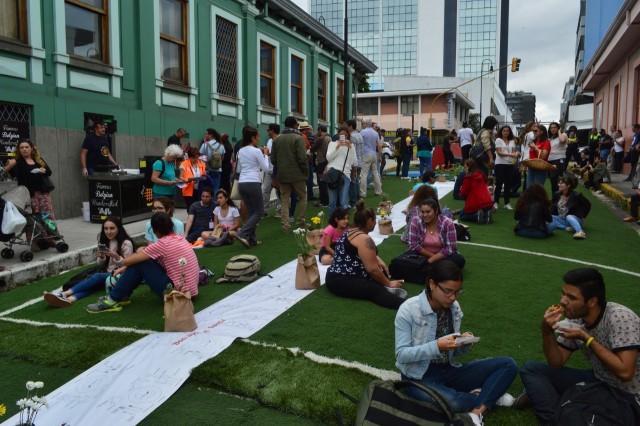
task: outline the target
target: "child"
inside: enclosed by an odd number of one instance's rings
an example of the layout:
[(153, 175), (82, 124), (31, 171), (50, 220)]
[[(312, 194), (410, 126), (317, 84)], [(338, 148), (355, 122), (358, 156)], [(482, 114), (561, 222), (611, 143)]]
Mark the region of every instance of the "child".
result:
[(346, 230), (349, 224), (349, 214), (347, 210), (342, 208), (336, 208), (331, 216), (329, 220), (329, 224), (323, 231), (321, 246), (319, 253), (319, 258), (322, 265), (331, 265), (333, 261), (334, 249), (335, 244)]
[(489, 176), (487, 179), (487, 188), (492, 198), (494, 197), (495, 187), (496, 187), (494, 178), (493, 176)]

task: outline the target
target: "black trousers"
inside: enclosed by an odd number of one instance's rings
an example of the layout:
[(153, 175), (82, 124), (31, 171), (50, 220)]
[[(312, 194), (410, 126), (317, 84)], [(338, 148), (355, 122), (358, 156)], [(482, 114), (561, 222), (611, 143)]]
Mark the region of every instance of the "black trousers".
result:
[(341, 297), (355, 299), (370, 300), (380, 306), (397, 310), (404, 300), (388, 291), (384, 286), (371, 279), (359, 277), (326, 273), (326, 285), (329, 291)]

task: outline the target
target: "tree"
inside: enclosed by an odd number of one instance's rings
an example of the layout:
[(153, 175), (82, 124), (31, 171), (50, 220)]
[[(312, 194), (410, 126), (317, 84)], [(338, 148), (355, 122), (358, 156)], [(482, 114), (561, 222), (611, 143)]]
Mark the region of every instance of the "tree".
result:
[(358, 83), (357, 92), (360, 93), (365, 93), (370, 92), (370, 88), (368, 80), (369, 76), (366, 74), (364, 75), (359, 77), (358, 79)]
[(475, 134), (476, 134), (481, 130), (482, 124), (480, 121), (480, 115), (475, 113), (473, 113), (469, 115), (468, 123), (468, 127), (472, 129)]

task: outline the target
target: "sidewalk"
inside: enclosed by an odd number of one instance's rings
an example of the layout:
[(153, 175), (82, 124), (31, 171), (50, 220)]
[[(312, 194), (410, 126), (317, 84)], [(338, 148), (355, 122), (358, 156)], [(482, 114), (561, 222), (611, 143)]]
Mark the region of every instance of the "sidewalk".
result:
[[(0, 258), (0, 264), (5, 266), (6, 270), (0, 273), (0, 292), (7, 289), (66, 271), (82, 265), (90, 264), (96, 260), (97, 238), (100, 231), (100, 224), (84, 222), (82, 216), (56, 221), (60, 234), (64, 236), (64, 240), (69, 246), (69, 250), (65, 253), (60, 253), (54, 248), (33, 253), (33, 261), (24, 263), (20, 259), (20, 254), (28, 248), (24, 245), (16, 245), (12, 247), (15, 252), (14, 258), (8, 259)], [(147, 219), (136, 222), (132, 222), (124, 225), (125, 229), (134, 240), (142, 240)], [(181, 220), (186, 221), (187, 214), (185, 209), (176, 209), (174, 216)], [(4, 248), (4, 245), (0, 244), (0, 249)]]

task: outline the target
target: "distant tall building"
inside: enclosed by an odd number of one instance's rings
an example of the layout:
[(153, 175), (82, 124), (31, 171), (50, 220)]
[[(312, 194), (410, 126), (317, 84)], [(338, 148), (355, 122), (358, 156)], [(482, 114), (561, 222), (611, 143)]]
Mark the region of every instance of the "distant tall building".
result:
[[(507, 63), (509, 0), (348, 0), (348, 42), (379, 67), (376, 73), (370, 76), (369, 83), (372, 90), (384, 89), (384, 76), (434, 76), (471, 78)], [(310, 14), (339, 36), (343, 36), (345, 0), (310, 0), (311, 6)], [(494, 73), (502, 91), (506, 94), (507, 69)]]
[(535, 120), (536, 115), (535, 111), (536, 107), (536, 98), (533, 93), (520, 91), (507, 93), (506, 102), (512, 114), (513, 123), (519, 127), (523, 127), (525, 123)]

